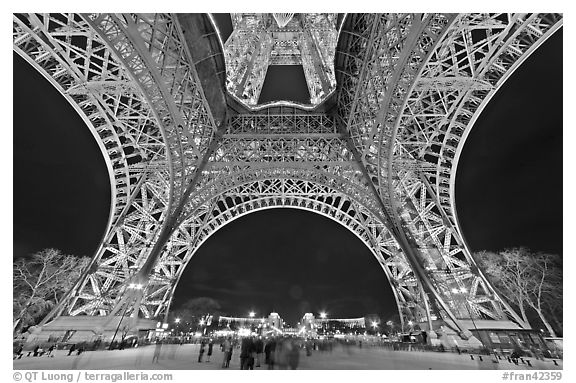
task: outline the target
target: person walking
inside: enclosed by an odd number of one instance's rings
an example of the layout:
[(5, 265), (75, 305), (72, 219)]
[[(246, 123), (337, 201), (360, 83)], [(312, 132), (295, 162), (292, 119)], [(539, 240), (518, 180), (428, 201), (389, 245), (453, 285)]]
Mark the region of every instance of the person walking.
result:
[(199, 356), (198, 357), (198, 363), (201, 363), (202, 361), (203, 355), (205, 351), (205, 348), (206, 344), (205, 340), (202, 340), (200, 344)]
[(230, 343), (229, 339), (227, 338), (225, 338), (221, 346), (221, 348), (223, 352), (223, 358), (221, 368), (225, 368), (227, 367), (226, 364), (228, 357), (228, 351)]
[(274, 369), (275, 353), (276, 346), (276, 342), (274, 338), (271, 338), (266, 344), (264, 348), (265, 358), (265, 362), (268, 366), (268, 369)]
[(258, 337), (255, 341), (255, 345), (256, 363), (256, 367), (260, 367), (261, 366), (261, 362), (263, 350), (264, 346), (263, 341), (261, 337)]
[(162, 343), (160, 339), (157, 339), (156, 342), (153, 356), (152, 363), (157, 363), (159, 362), (159, 358), (161, 353)]
[(233, 350), (233, 345), (232, 341), (230, 337), (229, 337), (224, 340), (224, 341), (222, 345), (222, 350), (224, 353), (222, 365), (222, 368), (228, 368)]
[(208, 347), (207, 358), (206, 362), (210, 362), (210, 358), (212, 354), (213, 350), (213, 341), (211, 338), (209, 341)]
[(253, 369), (254, 363), (254, 359), (253, 354), (255, 350), (254, 343), (251, 337), (246, 337), (242, 339), (241, 346), (240, 356), (241, 366), (240, 366), (242, 370), (249, 369)]
[(230, 343), (227, 356), (226, 364), (226, 368), (228, 368), (230, 363), (235, 345), (235, 341), (231, 338), (229, 338)]
[(299, 362), (300, 357), (299, 352), (299, 348), (297, 344), (293, 339), (291, 342), (291, 346), (287, 354), (288, 363), (289, 367), (293, 370), (297, 369)]

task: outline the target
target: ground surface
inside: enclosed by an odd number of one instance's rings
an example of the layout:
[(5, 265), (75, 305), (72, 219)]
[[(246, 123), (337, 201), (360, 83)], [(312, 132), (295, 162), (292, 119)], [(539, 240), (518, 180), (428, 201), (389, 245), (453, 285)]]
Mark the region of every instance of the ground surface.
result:
[[(469, 354), (457, 354), (453, 353), (393, 351), (379, 348), (359, 348), (354, 346), (349, 348), (336, 348), (331, 352), (314, 351), (310, 357), (301, 350), (298, 369), (311, 370), (336, 370), (340, 369), (351, 370), (357, 369), (376, 370), (476, 370), (504, 370), (517, 369), (540, 370), (562, 369), (562, 361), (558, 360), (558, 367), (549, 359), (542, 361), (529, 358), (532, 367), (521, 363), (517, 366), (504, 359), (497, 363), (493, 363), (493, 357), (484, 356), (481, 362), (476, 354), (473, 361)], [(13, 362), (14, 369), (19, 370), (33, 369), (38, 370), (50, 369), (55, 370), (83, 369), (128, 370), (202, 370), (221, 369), (223, 354), (216, 346), (209, 362), (198, 363), (199, 345), (191, 344), (182, 345), (163, 345), (158, 362), (152, 364), (155, 346), (145, 346), (134, 349), (86, 352), (80, 355), (67, 356), (67, 351), (56, 351), (53, 357), (24, 357)], [(239, 350), (235, 348), (229, 369), (238, 370), (240, 365)], [(255, 369), (268, 369), (263, 362), (261, 367)]]

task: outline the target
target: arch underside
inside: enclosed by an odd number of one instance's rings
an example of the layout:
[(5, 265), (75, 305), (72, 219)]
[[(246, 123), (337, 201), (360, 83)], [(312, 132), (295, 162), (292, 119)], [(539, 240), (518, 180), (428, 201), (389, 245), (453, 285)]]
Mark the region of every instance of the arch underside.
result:
[[(251, 115), (229, 115), (223, 135), (216, 137), (217, 129), (176, 17), (170, 14), (130, 15), (27, 14), (13, 16), (14, 50), (45, 76), (76, 109), (96, 138), (109, 169), (113, 199), (106, 232), (90, 266), (60, 306), (49, 315), (108, 315), (126, 292), (127, 283), (147, 261), (155, 264), (139, 309), (148, 318), (166, 314), (175, 287), (185, 265), (204, 240), (228, 222), (251, 211), (274, 207), (302, 208), (328, 216), (351, 230), (370, 248), (391, 282), (402, 318), (423, 321), (431, 311), (440, 317), (499, 319), (508, 317), (524, 325), (478, 270), (459, 229), (454, 202), (454, 182), (459, 153), (480, 112), (505, 80), (545, 39), (562, 25), (561, 14), (349, 14), (343, 24), (336, 50), (336, 114), (308, 113), (275, 114), (265, 110)], [(174, 233), (154, 259), (150, 254), (169, 218), (174, 218)], [(465, 297), (452, 294), (454, 287), (468, 292)]]

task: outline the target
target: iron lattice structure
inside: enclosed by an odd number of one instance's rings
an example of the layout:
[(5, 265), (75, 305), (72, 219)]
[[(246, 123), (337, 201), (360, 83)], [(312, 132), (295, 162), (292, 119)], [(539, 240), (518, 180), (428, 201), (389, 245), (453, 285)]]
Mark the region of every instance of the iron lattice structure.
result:
[(258, 102), (268, 67), (272, 65), (301, 65), (305, 76), (310, 98), (310, 106), (316, 106), (332, 94), (336, 85), (333, 62), (337, 36), (337, 14), (260, 14), (236, 13), (232, 15), (233, 32), (224, 45), (224, 52), (226, 56), (227, 88), (231, 95), (253, 110), (263, 109)]
[[(209, 236), (227, 223), (250, 212), (277, 207), (293, 207), (323, 214), (353, 231), (371, 250), (392, 285), (402, 321), (430, 322), (438, 317), (466, 334), (462, 319), (510, 320), (526, 326), (483, 277), (468, 250), (458, 224), (454, 198), (454, 186), (459, 154), (474, 123), (493, 95), (519, 65), (563, 23), (560, 14), (340, 14), (333, 73), (321, 66), (314, 67), (318, 79), (334, 73), (336, 88), (328, 105), (314, 110), (285, 106), (240, 110), (229, 107), (225, 117), (214, 114), (219, 109), (203, 81), (206, 74), (195, 59), (199, 49), (182, 30), (183, 15), (166, 14), (16, 14), (13, 25), (14, 50), (50, 81), (79, 113), (99, 144), (109, 170), (112, 200), (106, 232), (89, 267), (61, 303), (45, 318), (44, 323), (60, 315), (114, 315), (123, 310), (149, 318), (166, 316), (177, 283), (191, 257)], [(207, 57), (226, 56), (227, 85), (214, 79), (211, 86), (244, 86), (246, 77), (234, 68), (266, 64), (247, 54), (248, 62), (225, 54), (223, 46), (213, 43)], [(226, 45), (236, 44), (238, 38), (233, 35)], [(130, 288), (137, 282), (144, 287), (139, 291)]]

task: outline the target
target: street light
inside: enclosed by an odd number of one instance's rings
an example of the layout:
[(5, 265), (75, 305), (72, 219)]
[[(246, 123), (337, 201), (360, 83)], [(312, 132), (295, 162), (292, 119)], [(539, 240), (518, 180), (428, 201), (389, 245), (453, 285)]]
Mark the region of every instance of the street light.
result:
[(175, 318), (175, 322), (174, 320), (176, 327), (175, 325), (176, 331), (176, 335), (178, 335), (179, 331), (178, 332), (178, 327), (181, 320), (179, 319), (181, 318)]
[(252, 318), (255, 316), (255, 312), (254, 311), (250, 311), (249, 313), (249, 317)]
[(410, 330), (411, 332), (413, 331), (413, 327), (414, 323), (411, 319), (410, 321), (409, 319), (408, 324), (410, 326)]
[(320, 318), (325, 319), (326, 319), (327, 315), (326, 312), (321, 312), (320, 314)]
[[(129, 305), (128, 303), (127, 303), (121, 317), (117, 326), (109, 347), (110, 351), (112, 349), (112, 345), (115, 340), (115, 338), (119, 329), (128, 309)], [(130, 283), (127, 288), (127, 294), (130, 293), (130, 290), (135, 291), (144, 289), (143, 288), (143, 284), (137, 283)], [(138, 313), (135, 314), (138, 315)]]
[(464, 302), (464, 305), (469, 315), (476, 332), (478, 339), (484, 348), (486, 348), (475, 322), (474, 318), (470, 310), (468, 303), (468, 298), (465, 294), (468, 290), (464, 287), (459, 288), (461, 289), (453, 288), (452, 289), (452, 293), (455, 294), (459, 295), (463, 298)]
[[(463, 299), (465, 308), (468, 313), (474, 327), (477, 335), (482, 347), (486, 348), (481, 336), (476, 325), (476, 323), (469, 307), (468, 301), (467, 290), (464, 286), (460, 288), (452, 288), (451, 291), (453, 294), (460, 295)], [(451, 269), (447, 267), (446, 271), (446, 275), (452, 277), (457, 284), (458, 282), (457, 277), (453, 274)]]

